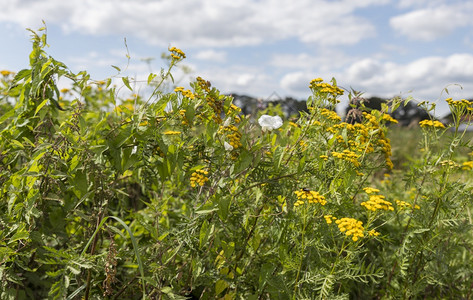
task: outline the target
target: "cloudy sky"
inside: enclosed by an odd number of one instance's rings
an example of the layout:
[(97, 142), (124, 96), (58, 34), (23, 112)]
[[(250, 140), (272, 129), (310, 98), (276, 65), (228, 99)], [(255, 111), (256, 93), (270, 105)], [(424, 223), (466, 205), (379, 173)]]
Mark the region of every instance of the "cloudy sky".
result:
[(3, 43), (0, 49), (0, 69), (16, 71), (26, 67), (31, 47), (27, 28), (37, 29), (42, 26), (41, 20), (45, 20), (48, 30), (48, 53), (65, 64), (73, 71), (88, 70), (97, 81), (115, 74), (112, 64), (125, 69), (127, 63), (127, 47), (131, 58), (126, 74), (144, 80), (150, 71), (157, 72), (165, 65), (160, 57), (171, 45), (181, 48), (188, 57), (183, 63), (192, 69), (191, 75), (177, 75), (180, 85), (188, 86), (189, 78), (201, 76), (225, 93), (239, 93), (267, 99), (274, 91), (282, 97), (289, 96), (305, 100), (310, 94), (308, 83), (312, 78), (321, 77), (328, 81), (334, 76), (341, 87), (363, 91), (368, 96), (392, 97), (398, 95), (414, 97), (418, 101), (438, 101), (437, 115), (446, 114), (444, 100), (448, 96), (442, 91), (446, 86), (454, 99), (473, 98), (473, 2), (469, 0), (324, 0), (79, 0), (4, 0), (0, 12), (0, 35)]

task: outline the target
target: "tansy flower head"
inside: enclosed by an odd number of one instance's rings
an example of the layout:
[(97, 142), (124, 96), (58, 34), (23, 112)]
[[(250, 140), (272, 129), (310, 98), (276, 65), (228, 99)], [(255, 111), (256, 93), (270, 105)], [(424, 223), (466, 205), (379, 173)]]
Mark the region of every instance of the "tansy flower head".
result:
[(337, 218), (331, 215), (324, 215), (325, 220), (327, 224), (331, 224), (333, 221), (337, 219)]
[(341, 232), (346, 234), (346, 236), (352, 236), (352, 239), (355, 243), (359, 238), (364, 237), (363, 231), (364, 231), (363, 225), (362, 221), (357, 220), (352, 218), (342, 218), (335, 221), (336, 225), (337, 224), (340, 231)]
[(382, 195), (370, 195), (369, 200), (361, 203), (362, 206), (371, 211), (381, 210), (392, 211), (394, 210), (392, 206), (391, 202), (385, 200), (385, 197)]
[(210, 179), (206, 176), (210, 173), (209, 172), (201, 169), (202, 170), (197, 170), (191, 174), (190, 180), (190, 184), (192, 187), (196, 187), (197, 185), (202, 186)]
[(327, 202), (324, 196), (319, 194), (318, 192), (309, 190), (307, 189), (301, 189), (293, 192), (297, 195), (297, 200), (294, 205), (294, 206), (298, 206), (306, 203), (304, 202), (306, 201), (310, 204), (314, 204), (319, 203), (324, 206)]
[(419, 122), (419, 125), (423, 128), (433, 127), (436, 128), (445, 128), (445, 127), (442, 123), (438, 121), (428, 120), (423, 120)]

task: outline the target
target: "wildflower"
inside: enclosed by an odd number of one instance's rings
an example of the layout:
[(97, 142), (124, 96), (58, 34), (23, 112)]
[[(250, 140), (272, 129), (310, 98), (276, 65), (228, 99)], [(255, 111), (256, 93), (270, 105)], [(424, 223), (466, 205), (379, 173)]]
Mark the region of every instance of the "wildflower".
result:
[(340, 122), (341, 120), (340, 116), (334, 111), (327, 109), (323, 108), (320, 113), (328, 119), (333, 121)]
[(362, 221), (357, 220), (352, 218), (342, 218), (334, 222), (337, 224), (340, 231), (341, 232), (346, 234), (346, 236), (352, 236), (352, 239), (355, 243), (359, 238), (364, 237), (363, 230), (364, 232), (364, 230)]
[(397, 120), (393, 118), (389, 115), (387, 114), (383, 114), (382, 119), (382, 120), (391, 122), (392, 123), (397, 124), (398, 122)]
[(191, 174), (190, 180), (190, 184), (192, 187), (196, 187), (197, 185), (202, 186), (210, 179), (206, 176), (210, 173), (208, 171), (202, 170), (197, 170)]
[(262, 115), (258, 120), (259, 125), (263, 128), (262, 129), (263, 132), (268, 131), (272, 131), (273, 129), (277, 129), (282, 126), (283, 122), (281, 118), (278, 116), (276, 116)]
[(319, 158), (325, 160), (323, 161), (327, 161), (328, 160), (328, 156), (326, 155), (320, 155)]
[(420, 121), (419, 124), (422, 128), (432, 127), (437, 128), (445, 128), (445, 127), (441, 122), (437, 121), (427, 120), (422, 120), (424, 121)]
[(176, 131), (168, 130), (170, 131), (166, 131), (162, 134), (167, 135), (178, 135), (182, 133), (180, 131)]
[(236, 149), (242, 146), (241, 141), (242, 134), (239, 132), (237, 127), (233, 125), (228, 125), (230, 126), (220, 126), (219, 133), (225, 133), (227, 138), (229, 139), (229, 145)]
[(319, 203), (324, 206), (327, 202), (324, 196), (319, 194), (318, 192), (304, 189), (299, 189), (301, 190), (294, 191), (294, 192), (297, 196), (298, 199), (294, 205), (296, 206), (304, 204), (305, 204), (306, 199), (309, 204), (314, 204)]
[(10, 76), (8, 75), (14, 74), (14, 72), (6, 70), (1, 70), (0, 73), (2, 75), (5, 77)]
[(473, 168), (473, 161), (466, 161), (468, 162), (464, 162), (462, 165), (462, 169), (465, 170), (472, 170)]
[(369, 231), (368, 232), (369, 236), (379, 236), (380, 234), (380, 233), (374, 230), (374, 229)]
[(367, 209), (374, 212), (374, 211), (379, 210), (384, 210), (388, 211), (389, 210), (393, 211), (394, 209), (392, 206), (391, 202), (385, 200), (385, 197), (382, 195), (370, 195), (369, 200), (361, 203), (360, 205), (364, 206)]
[(397, 206), (398, 206), (399, 210), (405, 209), (407, 208), (416, 209), (420, 209), (420, 207), (419, 205), (415, 205), (413, 208), (412, 204), (409, 203), (401, 200), (396, 199), (395, 201)]
[(133, 104), (129, 103), (125, 104), (123, 104), (116, 107), (115, 110), (118, 112), (124, 112), (129, 111), (127, 112), (132, 112), (134, 111), (134, 107)]
[(331, 215), (324, 215), (325, 220), (327, 224), (331, 224), (333, 221), (337, 219), (337, 218)]
[(360, 157), (354, 152), (346, 149), (342, 152), (332, 152), (332, 156), (350, 162), (356, 167), (360, 166), (360, 162), (357, 159)]
[(370, 187), (366, 187), (362, 189), (368, 194), (376, 193), (380, 192), (380, 190), (375, 188)]
[(176, 60), (180, 60), (186, 58), (185, 54), (181, 49), (174, 47), (172, 47), (168, 49), (171, 53), (171, 57)]
[(190, 90), (186, 90), (182, 87), (177, 87), (173, 90), (175, 91), (173, 92), (180, 93), (185, 97), (189, 98), (190, 99), (195, 99), (195, 95)]

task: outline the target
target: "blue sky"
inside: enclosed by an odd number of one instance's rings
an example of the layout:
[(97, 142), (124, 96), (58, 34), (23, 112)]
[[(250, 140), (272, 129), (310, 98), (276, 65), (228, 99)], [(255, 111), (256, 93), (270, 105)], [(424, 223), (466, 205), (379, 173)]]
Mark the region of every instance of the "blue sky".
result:
[[(432, 101), (438, 104), (437, 115), (442, 116), (447, 111), (443, 100), (448, 97), (443, 90), (447, 86), (454, 99), (473, 98), (473, 2), (450, 0), (348, 0), (332, 1), (310, 0), (179, 0), (40, 0), (9, 0), (0, 10), (0, 32), (3, 47), (0, 47), (0, 69), (17, 71), (27, 66), (31, 45), (26, 28), (36, 29), (42, 26), (41, 20), (45, 20), (48, 30), (48, 53), (65, 64), (73, 71), (87, 70), (97, 81), (117, 74), (111, 65), (116, 65), (124, 69), (127, 63), (124, 39), (126, 38), (131, 61), (125, 74), (140, 80), (146, 79), (150, 70), (157, 73), (164, 64), (160, 57), (171, 46), (180, 47), (188, 57), (182, 62), (193, 71), (187, 75), (176, 69), (176, 78), (180, 80), (179, 85), (187, 86), (190, 79), (201, 76), (225, 93), (241, 93), (265, 99), (275, 92), (282, 97), (290, 96), (305, 100), (310, 94), (308, 84), (312, 78), (321, 77), (328, 81), (334, 76), (340, 86), (363, 91), (368, 96), (392, 97), (397, 95), (410, 96), (419, 101)], [(143, 61), (147, 58), (154, 58), (149, 66)]]

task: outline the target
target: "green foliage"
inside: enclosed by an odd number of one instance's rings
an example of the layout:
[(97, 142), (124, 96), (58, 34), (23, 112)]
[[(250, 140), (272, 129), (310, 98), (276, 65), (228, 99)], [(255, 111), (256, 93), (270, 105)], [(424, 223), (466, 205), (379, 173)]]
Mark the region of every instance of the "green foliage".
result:
[[(333, 110), (341, 93), (334, 78), (328, 84), (318, 77), (309, 84), (313, 94), (307, 101), (308, 112), (301, 112), (296, 121), (263, 129), (233, 105), (231, 97), (223, 95), (207, 81), (199, 77), (186, 89), (180, 86), (167, 94), (164, 88), (173, 84), (171, 71), (186, 55), (179, 49), (170, 47), (169, 68), (147, 78), (152, 91), (147, 97), (135, 94), (129, 78), (118, 76), (131, 98), (123, 97), (111, 79), (94, 82), (86, 72), (74, 74), (64, 65), (45, 54), (46, 36), (32, 32), (33, 50), (30, 56), (30, 67), (13, 75), (2, 70), (0, 112), (0, 262), (1, 299), (73, 299), (77, 297), (88, 299), (304, 299), (439, 298), (469, 298), (473, 282), (471, 220), (471, 142), (459, 128), (462, 116), (472, 114), (464, 102), (448, 102), (455, 114), (452, 132), (435, 123), (424, 123), (416, 133), (417, 143), (409, 142), (409, 156), (399, 150), (404, 132), (386, 125), (394, 119), (385, 113), (399, 106), (399, 98), (377, 110), (356, 112), (363, 122), (355, 124), (344, 123)], [(59, 78), (70, 80), (71, 88), (59, 91), (56, 83)], [(271, 107), (266, 114), (283, 115), (278, 107)]]

